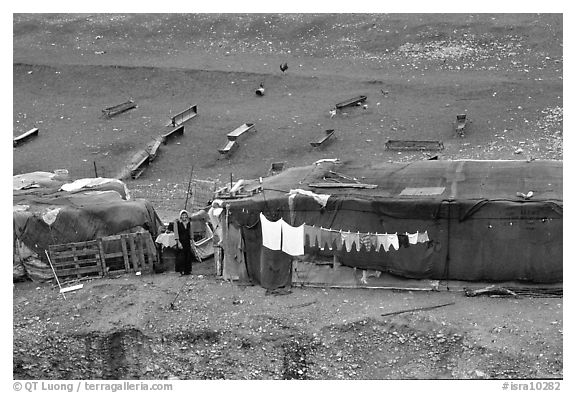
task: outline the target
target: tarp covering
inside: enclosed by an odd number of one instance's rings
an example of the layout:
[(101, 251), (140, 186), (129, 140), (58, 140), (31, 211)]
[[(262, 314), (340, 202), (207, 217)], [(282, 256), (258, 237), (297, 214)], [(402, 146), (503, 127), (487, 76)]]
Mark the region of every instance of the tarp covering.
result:
[(126, 188), (122, 182), (97, 182), (88, 192), (85, 187), (73, 192), (59, 191), (63, 183), (37, 187), (26, 190), (15, 190), (13, 198), (13, 231), (15, 244), (20, 244), (19, 249), (23, 246), (35, 253), (36, 257), (46, 262), (44, 251), (51, 245), (87, 241), (104, 236), (145, 229), (155, 238), (162, 223), (150, 203), (144, 200), (125, 200)]
[[(291, 169), (262, 181), (264, 193), (228, 203), (229, 224), (240, 227), (244, 238), (247, 271), (252, 280), (269, 289), (289, 284), (291, 257), (279, 251), (271, 251), (263, 247), (259, 222), (260, 211), (271, 221), (282, 218), (293, 226), (304, 224), (339, 230), (375, 233), (410, 233), (427, 231), (431, 240), (392, 252), (342, 251), (319, 250), (305, 244), (305, 253), (329, 256), (336, 252), (343, 265), (365, 269), (373, 269), (409, 278), (475, 281), (523, 281), (535, 283), (562, 283), (562, 161), (425, 161), (406, 164), (384, 164), (368, 168), (327, 163)], [(377, 184), (374, 189), (338, 188), (313, 188), (309, 184), (328, 182), (343, 175), (366, 184)], [(324, 208), (314, 197), (297, 195), (289, 199), (289, 191), (296, 188), (331, 195)], [(534, 194), (529, 200), (517, 195), (530, 192)]]

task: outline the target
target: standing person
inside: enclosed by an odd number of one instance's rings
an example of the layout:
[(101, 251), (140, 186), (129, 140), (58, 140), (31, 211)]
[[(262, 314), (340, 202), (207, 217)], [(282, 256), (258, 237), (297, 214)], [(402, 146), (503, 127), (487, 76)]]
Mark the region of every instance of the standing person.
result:
[(223, 201), (216, 198), (213, 202), (208, 212), (209, 220), (213, 230), (214, 259), (215, 263), (216, 272), (217, 276), (222, 274), (222, 261), (223, 253), (222, 251), (223, 233), (220, 214), (221, 216), (223, 209)]
[(185, 210), (181, 210), (179, 217), (174, 223), (174, 232), (176, 244), (178, 250), (177, 255), (176, 271), (181, 273), (181, 275), (191, 275), (193, 256), (191, 246), (192, 229), (189, 217), (189, 213)]

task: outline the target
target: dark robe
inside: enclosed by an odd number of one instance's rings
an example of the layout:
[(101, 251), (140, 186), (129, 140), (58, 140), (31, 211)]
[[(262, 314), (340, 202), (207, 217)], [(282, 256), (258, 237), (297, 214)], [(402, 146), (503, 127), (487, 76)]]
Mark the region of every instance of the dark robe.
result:
[(190, 221), (185, 225), (181, 220), (176, 220), (174, 227), (175, 239), (179, 240), (183, 248), (178, 249), (175, 266), (175, 271), (185, 274), (190, 274), (192, 270), (193, 252), (191, 246), (192, 225), (191, 225)]

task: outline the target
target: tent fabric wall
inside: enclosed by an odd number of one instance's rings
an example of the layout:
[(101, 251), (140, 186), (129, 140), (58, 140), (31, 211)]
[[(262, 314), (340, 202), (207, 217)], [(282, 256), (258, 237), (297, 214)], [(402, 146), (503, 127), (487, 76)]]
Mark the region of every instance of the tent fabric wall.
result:
[(87, 203), (81, 206), (66, 206), (60, 205), (60, 210), (54, 222), (49, 226), (42, 218), (42, 211), (34, 207), (26, 211), (17, 211), (13, 213), (13, 223), (15, 235), (30, 248), (40, 254), (51, 244), (59, 244), (85, 241), (126, 231), (132, 228), (141, 227), (149, 231), (154, 238), (162, 223), (149, 202), (143, 200), (125, 201), (120, 198), (111, 198), (91, 204)]
[(48, 278), (52, 276), (44, 252), (51, 245), (86, 241), (109, 235), (146, 230), (155, 238), (162, 223), (151, 204), (144, 200), (129, 200), (128, 190), (122, 182), (103, 179), (96, 179), (94, 186), (69, 192), (60, 190), (60, 186), (65, 182), (55, 181), (49, 176), (50, 182), (38, 181), (37, 176), (20, 175), (15, 177), (15, 184), (23, 183), (22, 179), (30, 181), (34, 188), (26, 189), (15, 188), (13, 192), (13, 231), (14, 241), (30, 250), (33, 255), (24, 258), (15, 251), (13, 260), (23, 263), (29, 278), (44, 279), (44, 269)]
[[(336, 251), (343, 265), (365, 269), (374, 269), (408, 278), (477, 281), (523, 281), (535, 283), (562, 283), (562, 164), (557, 162), (443, 162), (435, 163), (394, 165), (380, 171), (377, 178), (371, 171), (361, 171), (366, 177), (372, 173), (372, 182), (383, 184), (375, 190), (352, 190), (334, 189), (326, 206), (322, 207), (311, 197), (296, 195), (290, 208), (286, 189), (302, 187), (303, 179), (310, 183), (326, 176), (327, 168), (309, 167), (295, 169), (284, 176), (278, 175), (264, 181), (264, 194), (229, 203), (229, 220), (246, 232), (246, 262), (250, 278), (268, 289), (289, 284), (291, 258), (278, 251), (272, 252), (262, 247), (259, 220), (260, 211), (272, 221), (282, 218), (296, 226), (305, 224), (346, 231), (401, 233), (428, 232), (430, 241), (391, 252)], [(437, 195), (406, 195), (406, 188), (423, 190), (445, 190)], [(534, 190), (534, 198), (527, 200), (517, 197), (516, 192)], [(319, 253), (317, 249), (306, 247), (305, 253)], [(322, 251), (326, 257), (333, 252)], [(255, 272), (260, 265), (259, 277)]]

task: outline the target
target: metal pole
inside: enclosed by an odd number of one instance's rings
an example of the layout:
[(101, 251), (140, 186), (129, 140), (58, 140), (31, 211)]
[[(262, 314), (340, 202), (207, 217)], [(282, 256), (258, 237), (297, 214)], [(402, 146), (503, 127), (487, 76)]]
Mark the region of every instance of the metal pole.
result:
[(187, 190), (185, 203), (184, 210), (187, 210), (187, 204), (190, 192), (190, 189), (192, 180), (193, 168), (193, 164), (191, 168), (190, 175)]
[(96, 177), (98, 177), (98, 175), (96, 163), (97, 162), (93, 161), (95, 176)]

